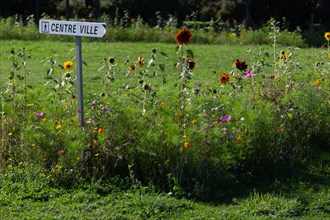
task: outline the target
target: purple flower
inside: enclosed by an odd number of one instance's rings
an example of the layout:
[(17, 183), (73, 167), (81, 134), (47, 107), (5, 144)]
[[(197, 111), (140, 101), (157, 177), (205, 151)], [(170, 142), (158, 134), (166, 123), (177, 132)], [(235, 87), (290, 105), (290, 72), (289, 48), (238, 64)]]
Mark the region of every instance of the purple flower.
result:
[(227, 115), (225, 116), (223, 116), (220, 121), (223, 122), (227, 122), (231, 120), (231, 116)]
[(37, 112), (35, 115), (38, 117), (42, 117), (44, 114), (44, 112)]
[(269, 77), (271, 78), (269, 79), (275, 79), (275, 76), (273, 75)]
[(253, 73), (253, 70), (251, 70), (247, 72), (244, 77), (245, 79), (250, 77)]
[(233, 165), (233, 170), (236, 171), (238, 171), (238, 166), (236, 164), (234, 167)]

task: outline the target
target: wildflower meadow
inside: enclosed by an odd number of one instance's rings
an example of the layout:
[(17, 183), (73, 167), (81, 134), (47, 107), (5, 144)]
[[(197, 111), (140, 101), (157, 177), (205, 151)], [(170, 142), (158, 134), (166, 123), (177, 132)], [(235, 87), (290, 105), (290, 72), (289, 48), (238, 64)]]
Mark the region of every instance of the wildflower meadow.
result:
[[(271, 45), (250, 46), (246, 45), (194, 45), (194, 31), (184, 27), (173, 34), (174, 43), (123, 43), (83, 42), (83, 57), (85, 120), (84, 127), (78, 121), (77, 90), (75, 70), (76, 63), (73, 43), (48, 41), (37, 42), (1, 40), (0, 53), (1, 142), (0, 147), (0, 158), (1, 188), (8, 179), (15, 182), (15, 175), (27, 182), (35, 175), (44, 185), (67, 188), (86, 183), (108, 183), (116, 179), (128, 180), (128, 185), (140, 184), (171, 196), (202, 201), (224, 201), (244, 195), (261, 186), (278, 184), (287, 181), (310, 181), (323, 178), (324, 184), (329, 183), (330, 101), (329, 59), (330, 55), (330, 31), (324, 34), (325, 47), (303, 49), (292, 46), (285, 47), (278, 44), (279, 29), (274, 21), (269, 34)], [(259, 216), (264, 215), (262, 208), (255, 201), (272, 201), (271, 205), (265, 209), (274, 210), (281, 217), (300, 216), (306, 210), (329, 214), (329, 187), (325, 191), (325, 202), (318, 206), (310, 201), (292, 200), (276, 207), (276, 198), (283, 202), (282, 198), (256, 193), (251, 196), (248, 205), (240, 203), (242, 213)], [(42, 201), (50, 200), (52, 194), (43, 199), (42, 189), (37, 187), (29, 197)], [(184, 209), (192, 209), (192, 205), (181, 202)], [(9, 189), (15, 192), (15, 186), (8, 184)], [(266, 211), (268, 216), (272, 215), (272, 211)], [(141, 214), (140, 218), (149, 217)], [(11, 202), (3, 200), (7, 205)]]

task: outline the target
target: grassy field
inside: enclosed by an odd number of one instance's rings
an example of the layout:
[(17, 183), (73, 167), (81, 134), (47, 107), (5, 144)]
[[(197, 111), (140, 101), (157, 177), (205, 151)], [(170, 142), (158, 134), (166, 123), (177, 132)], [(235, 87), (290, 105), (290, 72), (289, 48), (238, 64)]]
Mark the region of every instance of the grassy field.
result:
[[(328, 106), (330, 102), (322, 97), (329, 97), (328, 60), (325, 59), (326, 49), (316, 48), (301, 49), (276, 47), (276, 69), (285, 77), (276, 84), (281, 96), (277, 101), (278, 92), (273, 94), (274, 102), (265, 98), (266, 85), (273, 86), (269, 78), (275, 74), (273, 63), (273, 46), (188, 45), (193, 52), (196, 65), (189, 85), (192, 90), (197, 83), (203, 84), (203, 92), (197, 96), (191, 95), (187, 96), (189, 119), (205, 120), (205, 111), (219, 109), (219, 114), (230, 113), (235, 120), (225, 125), (212, 124), (217, 130), (208, 133), (210, 143), (200, 142), (198, 138), (203, 129), (191, 126), (188, 136), (193, 144), (186, 155), (176, 142), (182, 147), (182, 141), (174, 135), (177, 130), (172, 111), (175, 105), (172, 96), (176, 98), (179, 90), (175, 85), (180, 71), (175, 66), (179, 58), (175, 44), (147, 43), (117, 43), (83, 42), (83, 67), (86, 110), (89, 117), (96, 113), (100, 123), (86, 128), (86, 135), (81, 138), (81, 131), (72, 125), (71, 119), (77, 113), (63, 111), (60, 117), (54, 114), (48, 96), (50, 82), (48, 74), (50, 68), (49, 57), (56, 58), (54, 74), (60, 76), (63, 71), (58, 65), (64, 65), (64, 61), (75, 60), (75, 42), (33, 41), (12, 41), (0, 40), (0, 82), (3, 94), (7, 95), (6, 84), (13, 66), (11, 50), (18, 54), (24, 46), (26, 53), (26, 69), (32, 73), (27, 76), (29, 102), (35, 105), (34, 110), (26, 110), (22, 116), (10, 112), (11, 101), (1, 101), (7, 114), (20, 119), (15, 122), (23, 126), (16, 134), (2, 117), (2, 126), (11, 133), (2, 132), (2, 146), (7, 142), (10, 155), (4, 157), (6, 161), (0, 177), (0, 219), (175, 219), (330, 219), (330, 158), (327, 141)], [(118, 129), (118, 145), (129, 152), (120, 152), (114, 155), (130, 159), (123, 163), (136, 173), (127, 180), (82, 184), (92, 180), (78, 176), (77, 185), (66, 185), (61, 182), (61, 175), (65, 175), (80, 169), (85, 164), (72, 165), (81, 149), (71, 150), (80, 146), (91, 146), (90, 151), (117, 139), (105, 139), (101, 128), (109, 131)], [(158, 181), (158, 188), (145, 187), (150, 179), (156, 182), (160, 175), (154, 166), (162, 170), (171, 158), (174, 162), (178, 153), (188, 160), (182, 164), (182, 169), (187, 168), (197, 172), (179, 174), (203, 179), (206, 171), (217, 180), (216, 184), (228, 181), (232, 186), (220, 185), (225, 188), (220, 199), (201, 202), (193, 196), (203, 197), (203, 192), (214, 193), (206, 190), (190, 197), (187, 193), (180, 194), (178, 187), (186, 184), (188, 191), (194, 187), (194, 180), (188, 178), (172, 188), (163, 191), (159, 190), (159, 185), (169, 184)], [(219, 74), (223, 72), (233, 72), (235, 59), (245, 60), (256, 71), (250, 82), (244, 81), (240, 90), (235, 87), (240, 85), (233, 80), (232, 87), (220, 85)], [(279, 145), (294, 146), (293, 150), (285, 153), (285, 163), (267, 170), (268, 159), (259, 159), (272, 153), (269, 147), (274, 137), (279, 137)], [(94, 109), (90, 99), (98, 96), (103, 90), (110, 96), (105, 102), (121, 113), (127, 113), (127, 118), (114, 114), (103, 118), (103, 113)], [(135, 86), (141, 78), (157, 88), (157, 103), (151, 96), (146, 117), (141, 115), (141, 109), (144, 105), (146, 92)], [(131, 74), (127, 69), (140, 55), (148, 62), (154, 48), (157, 48), (156, 66)], [(103, 61), (113, 57), (116, 61), (115, 82), (104, 90), (104, 69), (100, 69)], [(219, 140), (218, 136), (227, 135), (226, 129), (242, 134), (248, 140), (243, 144), (230, 142), (230, 136)], [(304, 136), (310, 135), (308, 129), (314, 129), (318, 139), (313, 146), (305, 146)], [(101, 167), (112, 156), (101, 158), (102, 151), (95, 151), (93, 156), (95, 164)], [(199, 158), (213, 153), (214, 168), (201, 169), (205, 160)], [(49, 124), (44, 125), (35, 115), (40, 109), (36, 106), (42, 106)], [(282, 49), (291, 55), (291, 60), (284, 64), (278, 61)], [(43, 160), (49, 149), (51, 162), (41, 162), (35, 166), (32, 160)], [(153, 122), (162, 119), (169, 136), (163, 135), (164, 130)], [(56, 142), (68, 145), (64, 158)], [(205, 153), (196, 146), (213, 146), (215, 150)], [(168, 108), (159, 109), (157, 104), (162, 101), (169, 104)], [(232, 167), (236, 162), (241, 164), (239, 172), (234, 172)], [(142, 184), (136, 179), (143, 179), (142, 173), (149, 177)], [(61, 120), (63, 130), (57, 127), (56, 120)], [(168, 88), (161, 83), (161, 78), (166, 79)], [(21, 75), (25, 72), (20, 68), (14, 70)], [(265, 128), (270, 128), (278, 130), (273, 134)], [(227, 173), (223, 180), (215, 177)], [(240, 117), (246, 120), (247, 125), (241, 123)], [(278, 124), (283, 124), (288, 131), (282, 129)], [(23, 61), (17, 56), (19, 66)], [(162, 149), (172, 149), (174, 154)], [(288, 92), (283, 84), (291, 88)], [(283, 114), (277, 112), (284, 107)], [(255, 146), (260, 155), (253, 150)], [(21, 150), (26, 154), (19, 155)], [(262, 161), (253, 164), (257, 159)], [(278, 118), (270, 117), (278, 114)], [(264, 143), (257, 144), (261, 139)], [(136, 135), (131, 141), (131, 135)], [(299, 163), (293, 163), (296, 158)]]
[[(246, 191), (244, 195), (232, 198), (228, 197), (226, 201), (219, 203), (205, 203), (176, 197), (170, 194), (158, 193), (151, 187), (145, 187), (132, 180), (115, 180), (110, 183), (101, 183), (79, 184), (66, 189), (61, 187), (50, 186), (35, 168), (20, 166), (11, 171), (1, 175), (0, 182), (1, 186), (0, 195), (0, 219), (234, 219), (321, 219), (330, 219), (330, 203), (329, 168), (320, 166), (315, 169), (319, 171), (312, 173), (316, 176), (296, 181), (289, 180), (285, 182), (276, 181), (269, 185), (250, 189)], [(323, 163), (328, 164), (324, 156)]]

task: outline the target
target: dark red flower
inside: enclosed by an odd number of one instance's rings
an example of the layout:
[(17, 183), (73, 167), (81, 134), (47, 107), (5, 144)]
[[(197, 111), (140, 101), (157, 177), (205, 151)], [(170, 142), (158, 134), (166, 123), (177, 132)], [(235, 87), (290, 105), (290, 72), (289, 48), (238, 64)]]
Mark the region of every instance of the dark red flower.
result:
[(185, 64), (186, 63), (189, 70), (193, 70), (195, 66), (195, 63), (193, 59), (191, 58), (186, 58), (185, 60)]
[(248, 66), (245, 61), (241, 61), (238, 59), (236, 59), (234, 64), (236, 68), (240, 70), (241, 71), (246, 71), (246, 70)]
[(192, 36), (192, 35), (188, 28), (185, 28), (179, 32), (176, 36), (176, 41), (181, 45), (185, 44), (187, 45), (191, 42)]

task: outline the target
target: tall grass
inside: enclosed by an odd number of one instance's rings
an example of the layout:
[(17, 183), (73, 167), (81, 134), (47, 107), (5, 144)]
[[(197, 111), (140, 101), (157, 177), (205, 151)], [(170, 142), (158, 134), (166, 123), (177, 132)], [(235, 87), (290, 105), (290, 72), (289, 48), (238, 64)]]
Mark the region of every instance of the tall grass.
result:
[[(67, 186), (82, 179), (89, 181), (94, 179), (107, 180), (115, 176), (130, 177), (176, 195), (202, 199), (221, 198), (225, 195), (241, 193), (241, 189), (257, 182), (289, 178), (293, 175), (302, 175), (300, 170), (307, 166), (315, 151), (329, 151), (329, 137), (328, 124), (329, 101), (328, 58), (321, 50), (310, 49), (306, 50), (278, 47), (245, 47), (246, 52), (242, 52), (242, 47), (191, 45), (185, 46), (188, 56), (195, 61), (196, 65), (184, 90), (180, 89), (179, 77), (182, 72), (176, 65), (182, 61), (182, 56), (176, 53), (174, 44), (83, 43), (84, 73), (85, 87), (86, 125), (83, 132), (77, 123), (77, 101), (73, 71), (63, 70), (63, 63), (68, 60), (75, 60), (71, 43), (3, 41), (1, 60), (1, 96), (2, 104), (1, 167), (4, 170), (22, 163), (33, 164), (43, 167), (45, 177), (48, 183)], [(227, 84), (220, 84), (219, 74), (227, 71), (231, 78)], [(237, 59), (244, 60), (248, 64), (247, 69), (242, 70), (232, 64)], [(185, 99), (185, 112), (179, 102), (183, 91)], [(247, 70), (253, 70), (253, 75), (245, 77)], [(6, 75), (7, 71), (15, 73), (9, 79)], [(25, 48), (23, 57), (18, 45)]]

